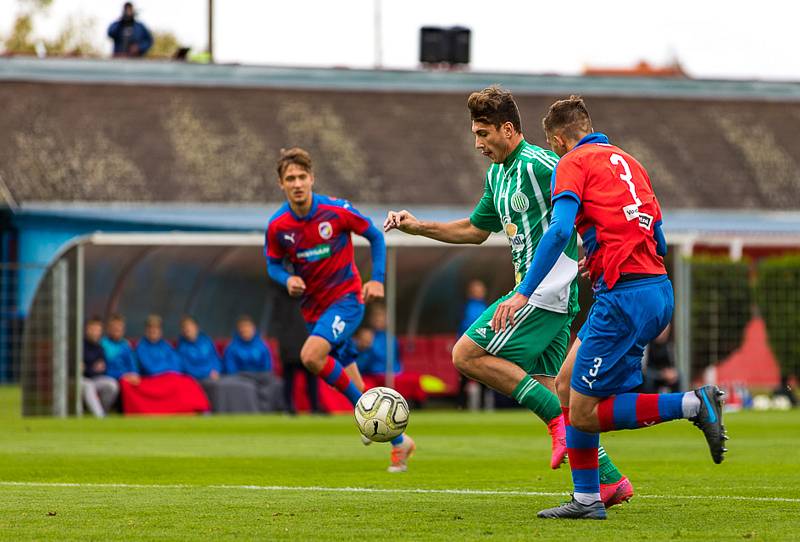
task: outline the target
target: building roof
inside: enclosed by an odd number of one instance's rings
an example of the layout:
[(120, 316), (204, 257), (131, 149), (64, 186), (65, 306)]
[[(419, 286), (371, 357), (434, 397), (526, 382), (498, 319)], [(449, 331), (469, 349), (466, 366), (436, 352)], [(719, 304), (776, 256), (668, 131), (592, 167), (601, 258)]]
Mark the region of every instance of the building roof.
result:
[(585, 77), (438, 72), (300, 69), (234, 66), (199, 66), (165, 62), (1, 59), (0, 64), (0, 103), (7, 105), (0, 119), (0, 199), (8, 205), (47, 201), (134, 202), (255, 204), (279, 200), (273, 164), (280, 148), (297, 145), (309, 148), (314, 158), (318, 190), (362, 203), (470, 206), (480, 197), (487, 162), (474, 150), (465, 103), (469, 91), (499, 82), (516, 93), (528, 139), (544, 146), (539, 122), (552, 100), (573, 92), (585, 95), (596, 128), (639, 159), (648, 170), (664, 209), (800, 209), (800, 148), (795, 139), (800, 130), (800, 85), (793, 83)]

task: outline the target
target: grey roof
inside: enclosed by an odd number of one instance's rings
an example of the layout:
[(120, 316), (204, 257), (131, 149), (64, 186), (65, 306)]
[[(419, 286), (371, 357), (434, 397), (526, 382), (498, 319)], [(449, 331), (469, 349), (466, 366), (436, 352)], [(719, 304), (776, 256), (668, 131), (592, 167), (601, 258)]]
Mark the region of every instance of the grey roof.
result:
[(314, 157), (318, 191), (369, 204), (473, 205), (480, 195), (487, 162), (474, 150), (465, 103), (468, 91), (498, 81), (516, 92), (528, 140), (544, 146), (539, 121), (553, 99), (572, 92), (584, 92), (597, 129), (640, 160), (649, 172), (663, 209), (800, 209), (800, 104), (797, 83), (776, 83), (562, 77), (506, 74), (395, 72), (186, 65), (160, 62), (0, 59), (0, 181), (1, 201), (188, 202), (256, 204), (279, 200), (273, 164), (280, 148), (296, 145), (308, 148)]

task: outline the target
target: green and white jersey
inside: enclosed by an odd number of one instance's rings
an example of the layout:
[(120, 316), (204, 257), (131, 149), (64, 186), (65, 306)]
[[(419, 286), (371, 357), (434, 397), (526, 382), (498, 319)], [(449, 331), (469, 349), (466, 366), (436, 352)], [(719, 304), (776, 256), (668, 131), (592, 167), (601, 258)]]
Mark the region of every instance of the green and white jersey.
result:
[[(521, 282), (531, 266), (535, 251), (543, 235), (548, 229), (552, 210), (550, 180), (559, 156), (523, 140), (502, 164), (492, 164), (487, 171), (484, 193), (470, 217), (470, 223), (483, 230), (495, 232), (504, 231), (510, 244), (517, 286)], [(577, 235), (574, 231), (571, 239), (555, 265), (529, 299), (529, 304), (555, 312), (575, 314), (579, 310), (577, 292), (578, 256)]]

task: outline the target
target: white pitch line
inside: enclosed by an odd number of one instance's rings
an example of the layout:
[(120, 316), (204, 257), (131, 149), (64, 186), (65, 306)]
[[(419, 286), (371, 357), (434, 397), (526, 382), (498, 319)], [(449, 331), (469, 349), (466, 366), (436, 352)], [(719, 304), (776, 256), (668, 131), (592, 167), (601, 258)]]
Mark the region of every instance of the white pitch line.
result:
[[(99, 483), (39, 482), (0, 481), (0, 487), (43, 487), (66, 488), (172, 489), (220, 489), (274, 492), (288, 491), (307, 492), (351, 493), (424, 494), (440, 494), (486, 496), (537, 496), (560, 497), (568, 494), (561, 492), (549, 492), (510, 490), (444, 489), (408, 488), (329, 487), (317, 486), (284, 486), (274, 485), (270, 486), (252, 485), (210, 485)], [(635, 498), (646, 499), (677, 500), (721, 500), (800, 503), (800, 498), (770, 497), (756, 497), (733, 495), (636, 495)]]

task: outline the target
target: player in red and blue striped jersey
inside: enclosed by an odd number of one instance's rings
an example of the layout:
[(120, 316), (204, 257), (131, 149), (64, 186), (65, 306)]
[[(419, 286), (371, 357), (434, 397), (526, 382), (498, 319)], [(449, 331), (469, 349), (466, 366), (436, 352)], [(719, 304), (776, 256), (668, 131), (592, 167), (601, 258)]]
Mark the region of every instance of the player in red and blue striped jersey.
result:
[[(313, 192), (314, 176), (310, 154), (303, 149), (293, 148), (281, 153), (277, 166), (279, 184), (288, 201), (270, 218), (266, 233), (265, 252), (269, 277), (287, 288), (290, 295), (301, 298), (301, 310), (310, 333), (301, 350), (301, 359), (306, 368), (343, 393), (355, 405), (365, 388), (355, 362), (357, 352), (350, 338), (362, 322), (365, 302), (383, 298), (386, 250), (382, 232), (348, 202)], [(372, 279), (363, 285), (355, 264), (351, 233), (363, 236), (371, 243)], [(413, 439), (401, 434), (392, 443), (390, 473), (407, 471), (407, 461), (415, 449)], [(293, 274), (286, 270), (284, 263), (290, 264)]]
[(722, 391), (711, 385), (688, 392), (657, 395), (630, 393), (642, 383), (641, 362), (645, 346), (670, 323), (674, 305), (673, 291), (663, 261), (667, 248), (661, 225), (661, 210), (646, 171), (634, 157), (610, 143), (606, 135), (594, 132), (584, 101), (576, 96), (553, 103), (543, 123), (548, 142), (560, 159), (552, 175), (553, 212), (549, 230), (543, 235), (529, 271), (515, 295), (497, 307), (494, 326), (505, 327), (548, 274), (576, 228), (585, 242), (586, 264), (594, 284), (595, 302), (556, 379), (556, 388), (564, 411), (569, 462), (575, 489), (572, 502), (538, 512), (540, 518), (607, 519), (600, 495), (598, 468), (599, 432), (641, 428), (676, 419), (689, 419), (703, 431), (715, 464), (723, 461), (725, 432), (722, 422)]

